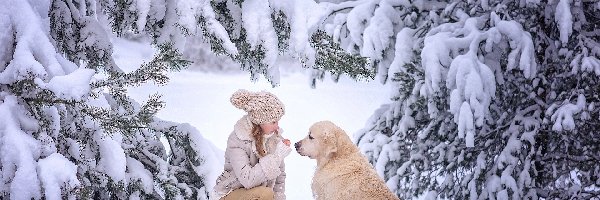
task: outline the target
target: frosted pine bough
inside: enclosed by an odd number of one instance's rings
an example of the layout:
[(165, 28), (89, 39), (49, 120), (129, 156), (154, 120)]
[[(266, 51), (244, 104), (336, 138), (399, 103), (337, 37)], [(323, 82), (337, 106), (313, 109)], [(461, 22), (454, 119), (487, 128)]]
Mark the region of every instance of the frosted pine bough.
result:
[[(213, 147), (205, 141), (198, 131), (188, 125), (162, 121), (153, 116), (163, 105), (158, 95), (153, 95), (142, 105), (126, 97), (126, 88), (150, 81), (160, 84), (167, 83), (166, 71), (180, 69), (187, 64), (169, 41), (182, 33), (173, 27), (161, 29), (154, 24), (157, 20), (149, 20), (144, 30), (157, 35), (155, 42), (158, 52), (153, 59), (131, 72), (125, 73), (115, 63), (112, 57), (112, 46), (107, 29), (106, 13), (96, 13), (101, 8), (118, 10), (119, 6), (107, 1), (1, 1), (0, 22), (0, 65), (0, 117), (0, 198), (5, 199), (195, 199), (207, 199), (208, 188), (212, 188), (212, 171), (218, 164), (220, 156), (214, 155)], [(128, 18), (120, 21), (111, 21), (119, 31), (119, 23), (131, 24)], [(168, 154), (164, 145), (171, 145)], [(173, 14), (168, 14), (161, 17), (169, 18)], [(161, 137), (168, 141), (163, 145)]]
[[(383, 106), (375, 113), (365, 129), (355, 135), (355, 140), (390, 187), (402, 198), (423, 197), (427, 199), (445, 198), (468, 199), (537, 199), (592, 198), (598, 196), (598, 157), (593, 155), (599, 148), (594, 130), (598, 114), (594, 94), (598, 78), (593, 66), (585, 57), (598, 58), (598, 43), (592, 41), (599, 36), (594, 23), (599, 16), (591, 13), (599, 9), (598, 1), (588, 2), (556, 1), (548, 2), (528, 1), (515, 2), (475, 1), (468, 4), (459, 2), (425, 4), (404, 2), (394, 10), (396, 16), (400, 16), (394, 48), (389, 45), (387, 51), (395, 51), (388, 73), (394, 86), (393, 103)], [(369, 25), (377, 17), (376, 13), (365, 17)], [(390, 55), (383, 50), (379, 55)]]

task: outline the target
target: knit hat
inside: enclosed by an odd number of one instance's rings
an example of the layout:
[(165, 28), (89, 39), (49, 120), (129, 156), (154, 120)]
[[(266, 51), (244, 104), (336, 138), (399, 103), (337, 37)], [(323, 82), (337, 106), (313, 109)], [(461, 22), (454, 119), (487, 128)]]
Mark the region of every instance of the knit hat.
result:
[(261, 124), (279, 121), (281, 117), (285, 114), (284, 104), (274, 95), (268, 92), (263, 91), (259, 92), (252, 92), (242, 89), (240, 89), (232, 94), (230, 101), (234, 106), (247, 112), (250, 119), (253, 123), (257, 124)]

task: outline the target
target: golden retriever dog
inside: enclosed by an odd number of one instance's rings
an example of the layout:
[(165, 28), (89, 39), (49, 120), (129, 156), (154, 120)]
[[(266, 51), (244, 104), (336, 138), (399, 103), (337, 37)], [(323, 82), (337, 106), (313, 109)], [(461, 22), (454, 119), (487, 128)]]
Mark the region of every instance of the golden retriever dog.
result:
[(399, 199), (389, 189), (368, 162), (366, 158), (360, 153), (358, 148), (350, 139), (346, 132), (330, 121), (322, 121), (314, 124), (310, 127), (308, 135), (303, 139), (295, 144), (296, 151), (302, 156), (306, 156), (317, 161), (317, 166), (313, 177), (311, 186), (314, 198), (317, 200), (386, 200)]

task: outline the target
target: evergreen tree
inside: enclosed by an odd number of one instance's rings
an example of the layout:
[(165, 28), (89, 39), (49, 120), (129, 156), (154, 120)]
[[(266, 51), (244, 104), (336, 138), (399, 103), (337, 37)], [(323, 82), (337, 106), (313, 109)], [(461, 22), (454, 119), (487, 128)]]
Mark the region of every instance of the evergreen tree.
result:
[[(207, 199), (215, 177), (208, 177), (217, 160), (200, 134), (188, 125), (163, 121), (153, 116), (165, 105), (157, 94), (151, 96), (145, 103), (140, 105), (127, 96), (127, 88), (151, 81), (157, 84), (168, 83), (167, 71), (177, 71), (188, 65), (174, 45), (180, 45), (178, 39), (183, 37), (182, 24), (173, 1), (165, 1), (159, 5), (128, 1), (60, 0), (48, 1), (8, 0), (0, 2), (0, 48), (0, 117), (0, 198), (7, 199)], [(132, 72), (126, 73), (117, 66), (112, 57), (112, 45), (108, 25), (119, 35), (134, 34), (151, 36), (157, 49), (155, 57)], [(171, 151), (167, 152), (160, 138), (167, 138)], [(138, 9), (132, 9), (133, 3), (140, 3)]]
[[(360, 48), (362, 54), (375, 49), (378, 55), (391, 55), (384, 51), (395, 51), (389, 65), (389, 79), (397, 90), (393, 95), (393, 103), (384, 105), (376, 111), (367, 127), (354, 136), (358, 145), (390, 187), (402, 198), (411, 198), (423, 195), (428, 199), (442, 198), (461, 199), (582, 199), (599, 198), (599, 158), (595, 153), (600, 147), (595, 130), (598, 118), (596, 90), (600, 52), (598, 26), (600, 5), (598, 1), (456, 1), (429, 3), (418, 1), (391, 5), (386, 1), (369, 1), (350, 6), (348, 17), (353, 10), (369, 8), (362, 25), (368, 27), (380, 24), (381, 20), (376, 21), (379, 11), (393, 17), (393, 43), (383, 43), (389, 50), (363, 44)], [(347, 30), (351, 36), (353, 31), (365, 41), (373, 37), (366, 27), (363, 32), (353, 28)], [(368, 56), (374, 60), (387, 58)]]

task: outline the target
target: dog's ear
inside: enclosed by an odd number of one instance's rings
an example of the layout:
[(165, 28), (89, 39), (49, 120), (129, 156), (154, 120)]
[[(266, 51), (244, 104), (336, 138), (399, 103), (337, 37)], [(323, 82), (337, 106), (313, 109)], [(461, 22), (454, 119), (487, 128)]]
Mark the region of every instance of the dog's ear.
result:
[(331, 121), (321, 121), (314, 124), (310, 129), (319, 133), (320, 138), (319, 139), (321, 144), (320, 146), (322, 153), (325, 157), (330, 157), (334, 154), (337, 154), (344, 149), (345, 144), (345, 139), (348, 137), (345, 132)]
[(324, 152), (327, 157), (328, 157), (332, 154), (337, 152), (338, 148), (337, 149), (338, 142), (337, 144), (338, 139), (337, 138), (336, 132), (335, 130), (328, 127), (326, 128), (328, 129), (323, 130), (323, 137), (322, 141), (324, 145)]
[(335, 133), (336, 145), (336, 153), (340, 155), (344, 155), (346, 154), (353, 153), (354, 151), (354, 145), (351, 140), (350, 138), (344, 130), (337, 126), (333, 126), (335, 127), (333, 129)]

